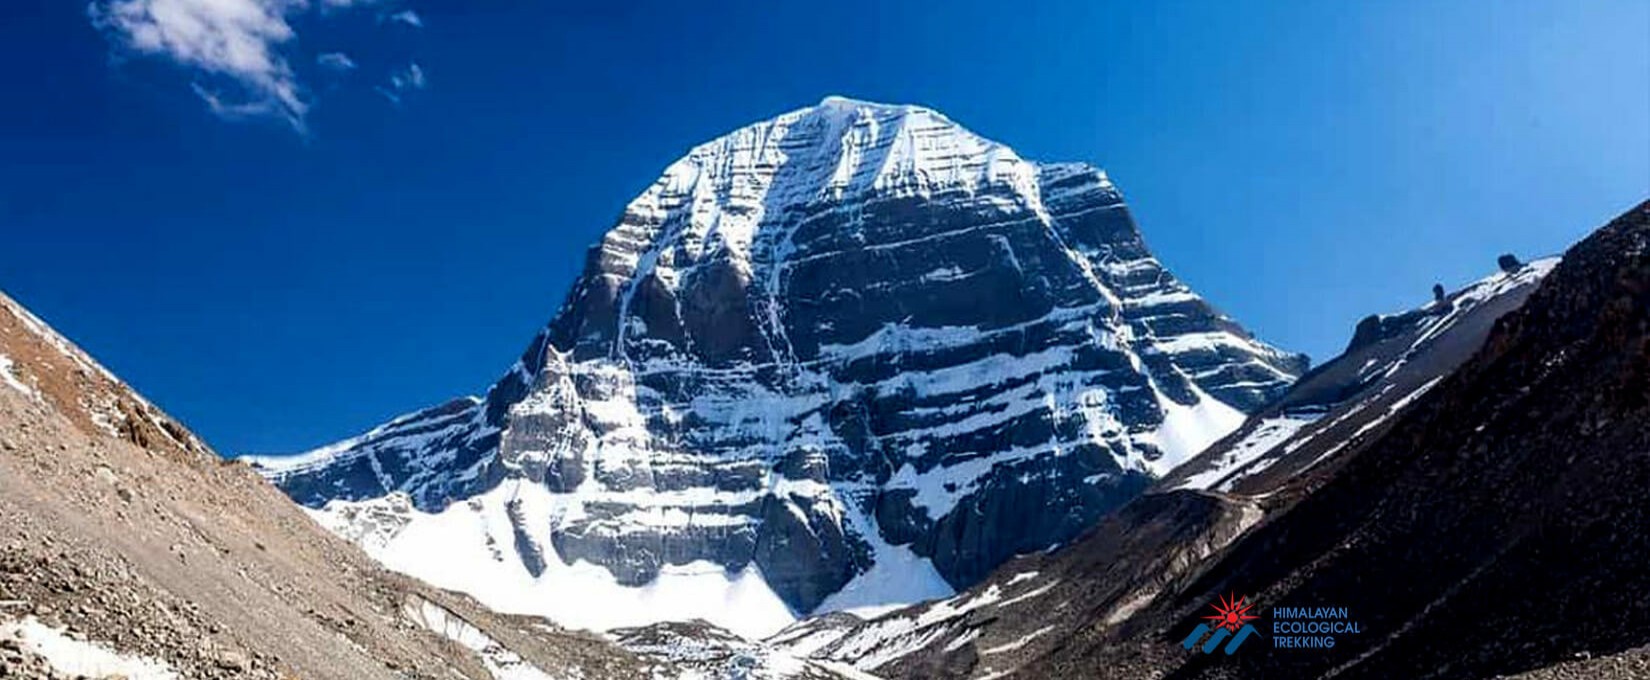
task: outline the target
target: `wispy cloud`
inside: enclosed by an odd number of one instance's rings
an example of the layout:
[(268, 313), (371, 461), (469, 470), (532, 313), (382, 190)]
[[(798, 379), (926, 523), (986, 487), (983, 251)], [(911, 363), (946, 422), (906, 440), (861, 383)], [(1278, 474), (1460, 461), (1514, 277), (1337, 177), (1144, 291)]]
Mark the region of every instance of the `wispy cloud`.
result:
[(422, 68), (416, 63), (410, 63), (403, 69), (391, 75), (391, 84), (399, 90), (418, 89), (424, 89), (427, 85), (426, 77)]
[(422, 17), (414, 11), (410, 9), (406, 9), (389, 14), (385, 18), (386, 21), (401, 23), (413, 27), (422, 28), (424, 24)]
[(376, 87), (377, 91), (392, 103), (400, 104), (406, 92), (426, 89), (428, 84), (424, 71), (417, 63), (409, 63), (408, 65), (390, 74), (387, 85)]
[(357, 64), (346, 54), (339, 52), (332, 52), (319, 55), (316, 60), (318, 65), (329, 71), (341, 73), (353, 70), (357, 68)]
[[(228, 119), (271, 117), (282, 120), (302, 133), (306, 128), (306, 118), (313, 102), (288, 58), (297, 37), (291, 20), (309, 11), (324, 18), (335, 11), (380, 4), (385, 0), (94, 0), (89, 7), (90, 20), (121, 49), (140, 55), (167, 59), (197, 74), (192, 88), (213, 113)], [(355, 61), (340, 51), (316, 56), (318, 66), (335, 72), (355, 69)], [(422, 26), (422, 19), (409, 9), (391, 16), (409, 15), (411, 25)], [(422, 70), (417, 70), (416, 85), (396, 86), (398, 90), (422, 86)], [(412, 78), (404, 71), (391, 78)]]
[(301, 130), (309, 106), (288, 63), (275, 50), (295, 37), (286, 15), (302, 7), (300, 0), (115, 0), (91, 5), (92, 21), (123, 46), (141, 54), (165, 56), (181, 64), (235, 82), (243, 92), (230, 96), (197, 83), (194, 88), (214, 111), (236, 117), (258, 113), (277, 115)]

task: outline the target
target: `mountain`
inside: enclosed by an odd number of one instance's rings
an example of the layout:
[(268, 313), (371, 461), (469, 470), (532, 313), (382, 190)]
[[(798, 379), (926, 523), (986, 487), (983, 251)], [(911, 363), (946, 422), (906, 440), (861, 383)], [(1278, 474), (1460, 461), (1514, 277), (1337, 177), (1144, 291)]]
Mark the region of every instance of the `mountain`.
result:
[(1520, 307), (1559, 260), (1547, 258), (1484, 278), (1413, 310), (1369, 317), (1359, 323), (1345, 352), (1301, 377), (1288, 392), (1251, 416), (1244, 425), (1161, 479), (1145, 494), (1104, 518), (1083, 536), (1055, 552), (1029, 554), (1007, 563), (984, 582), (955, 597), (863, 620), (805, 621), (772, 637), (771, 644), (792, 653), (837, 661), (889, 678), (968, 677), (1012, 672), (1060, 648), (1091, 627), (1120, 625), (1281, 506), (1312, 488), (1307, 482), (1331, 474), (1359, 442), (1385, 432), (1385, 427), (1482, 347), (1496, 319)]
[(868, 611), (946, 595), (977, 582), (1009, 557), (1066, 542), (1287, 390), (1307, 362), (1259, 342), (1170, 274), (1148, 251), (1117, 189), (1102, 171), (1082, 164), (1036, 164), (928, 109), (832, 98), (696, 146), (636, 198), (596, 246), (559, 312), (485, 398), (459, 400), (396, 419), (358, 437), (299, 456), (250, 459), (287, 493), (394, 568), (470, 594), (498, 608), (600, 629), (699, 616), (744, 634), (764, 634), (812, 611)]
[(1208, 488), (1261, 496), (1335, 458), (1336, 453), (1378, 432), (1378, 428), (1476, 353), (1496, 320), (1520, 306), (1558, 262), (1558, 258), (1543, 258), (1509, 271), (1500, 271), (1420, 307), (1400, 313), (1368, 316), (1359, 323), (1345, 352), (1304, 375), (1284, 396), (1249, 418), (1239, 429), (1165, 476), (1158, 486), (1172, 488)]
[(323, 530), (246, 465), (224, 461), (191, 433), (19, 304), (0, 293), (0, 677), (261, 678), (630, 678), (657, 668), (668, 678), (670, 664), (625, 652), (607, 641), (533, 621), (497, 616), (464, 596), (438, 590), (381, 568), (354, 546)]

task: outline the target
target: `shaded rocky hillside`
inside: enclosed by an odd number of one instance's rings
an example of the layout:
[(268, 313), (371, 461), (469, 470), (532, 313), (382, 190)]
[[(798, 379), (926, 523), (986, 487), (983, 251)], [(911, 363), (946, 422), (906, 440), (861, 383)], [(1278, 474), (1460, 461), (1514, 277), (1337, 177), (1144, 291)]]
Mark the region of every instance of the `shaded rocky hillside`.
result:
[(246, 465), (224, 461), (183, 428), (15, 302), (0, 294), (0, 677), (258, 678), (633, 678), (655, 665), (592, 636), (562, 632), (541, 622), (495, 616), (468, 599), (381, 569), (354, 546), (322, 530)]
[[(1055, 653), (1087, 628), (1122, 621), (1199, 563), (1256, 523), (1263, 515), (1256, 502), (1191, 490), (1147, 494), (1109, 515), (1074, 544), (1051, 553), (1034, 553), (1007, 563), (982, 584), (952, 598), (920, 604), (866, 620), (849, 617), (808, 619), (769, 638), (766, 643), (793, 654), (840, 662), (884, 678), (946, 678), (991, 677), (1008, 674), (1044, 654)], [(1068, 677), (1104, 677), (1092, 674)]]
[(1033, 163), (929, 109), (832, 99), (749, 126), (695, 148), (635, 199), (594, 249), (560, 312), (484, 399), (461, 400), (407, 416), (358, 437), (297, 457), (254, 459), (283, 489), (395, 568), (474, 595), (491, 605), (599, 628), (702, 616), (746, 634), (769, 632), (810, 611), (872, 610), (946, 595), (977, 582), (1005, 559), (1069, 540), (1289, 388), (1306, 361), (1259, 342), (1170, 274), (1149, 252), (1117, 188), (1093, 166)]
[[(1562, 677), (1586, 670), (1629, 677), (1647, 641), (1650, 540), (1640, 528), (1650, 516), (1650, 502), (1642, 491), (1650, 480), (1650, 245), (1650, 202), (1636, 207), (1576, 245), (1521, 308), (1498, 321), (1480, 352), (1403, 412), (1383, 435), (1355, 446), (1338, 470), (1293, 506), (1268, 520), (1196, 571), (1195, 578), (1158, 598), (1119, 626), (1091, 628), (1024, 668), (1029, 677), (1107, 671), (1122, 677), (1145, 672), (1177, 677), (1473, 678), (1556, 667), (1536, 677)], [(1248, 595), (1262, 613), (1281, 606), (1345, 606), (1366, 632), (1340, 637), (1332, 650), (1273, 650), (1262, 644), (1230, 656), (1189, 654), (1175, 646), (1211, 602), (1227, 592)]]

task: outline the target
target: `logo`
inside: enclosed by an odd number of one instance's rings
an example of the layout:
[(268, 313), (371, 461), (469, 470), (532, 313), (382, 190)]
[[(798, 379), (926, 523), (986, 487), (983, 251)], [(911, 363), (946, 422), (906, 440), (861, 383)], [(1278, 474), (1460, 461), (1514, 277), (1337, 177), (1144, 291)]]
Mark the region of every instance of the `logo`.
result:
[[(1209, 622), (1201, 623), (1184, 639), (1181, 646), (1190, 651), (1203, 639), (1200, 650), (1206, 654), (1213, 653), (1225, 641), (1224, 654), (1231, 655), (1250, 637), (1257, 634), (1257, 630), (1247, 622), (1260, 618), (1249, 613), (1252, 605), (1244, 598), (1222, 596), (1219, 603), (1211, 605), (1216, 614), (1201, 617)], [(1213, 634), (1206, 640), (1202, 638), (1212, 630)]]
[(1361, 622), (1354, 618), (1346, 607), (1330, 606), (1276, 606), (1271, 609), (1271, 639), (1277, 649), (1331, 649), (1335, 647), (1339, 638), (1362, 634)]

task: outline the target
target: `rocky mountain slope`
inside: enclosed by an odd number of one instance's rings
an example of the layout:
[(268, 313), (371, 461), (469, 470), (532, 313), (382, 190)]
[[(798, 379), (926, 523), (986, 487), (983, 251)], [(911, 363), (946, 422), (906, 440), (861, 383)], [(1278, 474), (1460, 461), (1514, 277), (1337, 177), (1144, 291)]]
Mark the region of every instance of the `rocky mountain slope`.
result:
[(597, 246), (562, 308), (485, 398), (459, 400), (395, 420), (356, 438), (298, 456), (253, 459), (282, 489), (391, 566), (507, 610), (548, 614), (570, 624), (602, 628), (700, 616), (745, 634), (767, 633), (810, 611), (871, 610), (949, 594), (978, 581), (1009, 557), (1066, 542), (1284, 391), (1305, 368), (1305, 359), (1263, 345), (1173, 277), (1148, 251), (1117, 189), (1100, 170), (1080, 164), (1035, 164), (927, 109), (832, 99), (749, 126), (691, 150), (630, 204)]
[(1496, 319), (1520, 306), (1559, 260), (1548, 258), (1492, 275), (1416, 309), (1371, 317), (1360, 323), (1346, 351), (1300, 378), (1290, 391), (1249, 418), (1239, 429), (1165, 477), (1144, 495), (1107, 517), (1080, 539), (1052, 553), (1036, 553), (1011, 561), (982, 583), (955, 598), (919, 605), (865, 621), (840, 619), (803, 622), (773, 637), (772, 644), (795, 653), (836, 660), (889, 678), (982, 677), (1008, 673), (1059, 648), (1087, 629), (1120, 624), (1163, 592), (1172, 591), (1212, 555), (1254, 526), (1269, 512), (1311, 488), (1304, 481), (1335, 470), (1349, 446), (1380, 435), (1391, 420), (1478, 350)]
[(223, 461), (190, 433), (17, 303), (0, 294), (0, 677), (259, 678), (633, 678), (661, 665), (589, 635), (564, 632), (543, 623), (494, 615), (463, 596), (438, 590), (381, 568), (355, 547), (321, 529), (247, 466)]
[[(776, 643), (898, 677), (1335, 677), (1340, 678), (1643, 677), (1648, 610), (1639, 603), (1650, 573), (1641, 566), (1650, 549), (1638, 527), (1650, 511), (1641, 489), (1650, 476), (1646, 400), (1650, 369), (1650, 202), (1631, 210), (1571, 249), (1521, 306), (1499, 318), (1472, 357), (1362, 437), (1349, 438), (1329, 463), (1248, 495), (1165, 486), (1132, 502), (1067, 549), (1009, 564), (991, 579), (952, 600), (863, 623), (813, 622), (775, 638)], [(1259, 638), (1230, 654), (1183, 650), (1181, 643), (1224, 596), (1253, 606)], [(1271, 629), (1292, 608), (1343, 607), (1360, 632), (1335, 635), (1333, 646), (1284, 649), (1276, 638), (1297, 638)], [(921, 633), (898, 635), (900, 622), (923, 624)]]
[[(1032, 553), (1009, 562), (981, 584), (951, 598), (916, 605), (865, 620), (847, 616), (803, 620), (766, 640), (767, 644), (791, 654), (841, 663), (883, 678), (956, 678), (1005, 676), (1044, 654), (1054, 653), (1087, 628), (1122, 621), (1177, 578), (1254, 525), (1263, 513), (1253, 501), (1190, 490), (1147, 494), (1105, 517), (1076, 543), (1051, 553)], [(1049, 677), (1148, 677), (1091, 672)]]
[[(1479, 353), (1422, 397), (1381, 436), (1361, 444), (1333, 476), (1292, 507), (1253, 530), (1183, 588), (1157, 599), (1122, 627), (1083, 635), (1060, 658), (1046, 657), (1028, 671), (1045, 675), (1097, 667), (1118, 667), (1147, 659), (1173, 677), (1478, 677), (1526, 671), (1576, 659), (1621, 655), (1646, 644), (1650, 611), (1641, 595), (1650, 584), (1650, 539), (1640, 530), (1650, 511), (1643, 489), (1650, 476), (1650, 240), (1649, 202), (1639, 205), (1571, 248), (1524, 305), (1498, 321)], [(1188, 617), (1213, 599), (1216, 592), (1246, 593), (1263, 611), (1284, 606), (1341, 606), (1362, 622), (1365, 633), (1341, 637), (1331, 650), (1258, 650), (1225, 658), (1181, 654), (1169, 639), (1186, 633)]]
[(1159, 487), (1213, 489), (1256, 496), (1269, 494), (1288, 481), (1336, 460), (1336, 453), (1364, 439), (1374, 437), (1389, 420), (1477, 352), (1497, 319), (1520, 306), (1558, 262), (1558, 258), (1543, 258), (1508, 271), (1500, 271), (1420, 307), (1395, 314), (1371, 315), (1359, 323), (1345, 352), (1302, 377), (1284, 396), (1249, 418), (1239, 429), (1170, 473), (1159, 483)]

